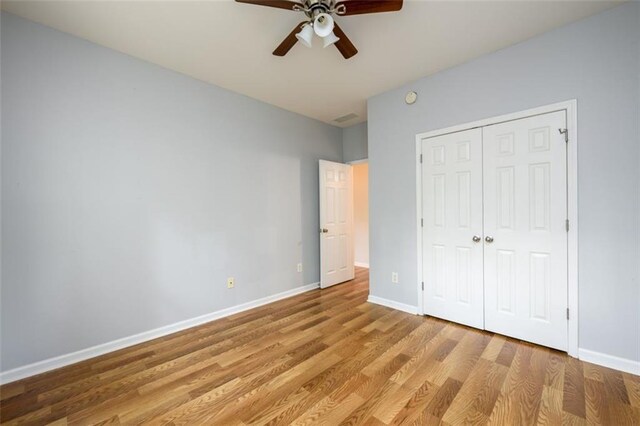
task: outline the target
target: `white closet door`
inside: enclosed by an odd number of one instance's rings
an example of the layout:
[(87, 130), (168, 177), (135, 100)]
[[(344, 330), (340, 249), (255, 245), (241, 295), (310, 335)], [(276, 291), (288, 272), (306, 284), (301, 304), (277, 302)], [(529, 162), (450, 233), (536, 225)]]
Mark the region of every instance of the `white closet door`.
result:
[(567, 241), (566, 222), (567, 216), (566, 145), (564, 137), (558, 130), (566, 127), (565, 111), (561, 111), (489, 126), (483, 128), (484, 185), (485, 329), (561, 350), (567, 350)]
[(447, 135), (424, 139), (422, 143), (423, 163), (422, 171), (423, 229), (423, 245), (424, 309), (426, 314), (483, 329), (483, 249), (481, 240), (482, 234), (482, 142), (480, 128)]

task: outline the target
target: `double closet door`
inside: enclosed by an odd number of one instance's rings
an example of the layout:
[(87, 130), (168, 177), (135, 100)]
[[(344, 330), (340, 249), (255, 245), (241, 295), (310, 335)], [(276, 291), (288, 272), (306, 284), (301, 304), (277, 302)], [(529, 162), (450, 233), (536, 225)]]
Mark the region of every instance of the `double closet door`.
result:
[(567, 203), (567, 150), (564, 136), (559, 130), (566, 129), (566, 111), (559, 111), (426, 139), (422, 140), (422, 178), (424, 310), (426, 314), (562, 350), (567, 350)]

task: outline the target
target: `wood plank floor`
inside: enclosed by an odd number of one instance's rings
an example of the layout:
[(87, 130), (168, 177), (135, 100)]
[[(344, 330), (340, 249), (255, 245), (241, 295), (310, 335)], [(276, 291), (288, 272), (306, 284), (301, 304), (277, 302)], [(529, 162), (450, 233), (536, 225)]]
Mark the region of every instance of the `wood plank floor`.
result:
[(432, 318), (414, 316), (366, 302), (368, 291), (368, 271), (358, 268), (356, 280), (329, 289), (310, 292), (133, 347), (0, 387), (0, 420), (5, 424), (140, 424), (316, 424), (492, 424), (496, 425), (561, 424), (590, 424), (623, 425), (640, 424), (640, 377), (578, 361), (559, 352)]

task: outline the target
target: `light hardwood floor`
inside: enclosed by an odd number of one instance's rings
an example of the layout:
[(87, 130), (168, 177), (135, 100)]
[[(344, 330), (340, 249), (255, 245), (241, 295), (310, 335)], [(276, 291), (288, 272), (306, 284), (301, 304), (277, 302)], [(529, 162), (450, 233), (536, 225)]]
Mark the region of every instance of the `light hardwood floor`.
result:
[(546, 424), (640, 424), (640, 378), (575, 360), (560, 352), (432, 318), (419, 317), (368, 303), (368, 271), (360, 268), (354, 281), (324, 290), (316, 290), (179, 333), (1, 387), (1, 419), (3, 423), (62, 424), (248, 424), (486, 424), (509, 425)]

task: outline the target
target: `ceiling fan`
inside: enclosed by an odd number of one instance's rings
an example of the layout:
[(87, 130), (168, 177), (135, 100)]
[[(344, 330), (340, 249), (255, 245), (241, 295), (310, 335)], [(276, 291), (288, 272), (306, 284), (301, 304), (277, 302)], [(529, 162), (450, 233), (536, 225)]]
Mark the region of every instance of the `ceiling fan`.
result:
[(301, 12), (306, 15), (306, 19), (298, 24), (272, 53), (277, 56), (285, 56), (298, 40), (307, 47), (311, 47), (312, 40), (314, 34), (322, 38), (324, 47), (334, 44), (346, 60), (358, 53), (353, 44), (334, 20), (333, 15), (344, 16), (373, 13), (398, 11), (402, 8), (403, 0), (236, 0), (237, 2), (278, 8)]

